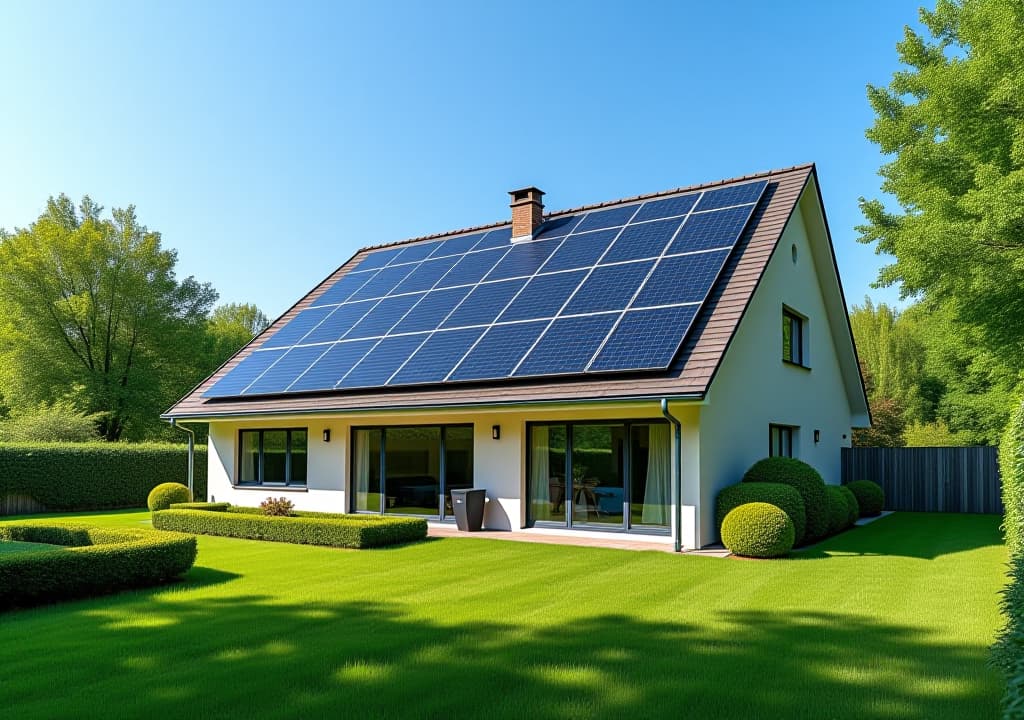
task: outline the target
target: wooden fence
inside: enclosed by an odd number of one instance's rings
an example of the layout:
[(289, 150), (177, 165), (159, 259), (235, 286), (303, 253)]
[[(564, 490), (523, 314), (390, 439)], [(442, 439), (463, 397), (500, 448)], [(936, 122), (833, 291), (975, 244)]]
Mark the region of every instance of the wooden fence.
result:
[(842, 480), (843, 484), (860, 479), (871, 480), (881, 485), (885, 492), (887, 510), (1002, 514), (1001, 486), (998, 472), (997, 451), (995, 447), (939, 447), (933, 448), (843, 448), (842, 453)]

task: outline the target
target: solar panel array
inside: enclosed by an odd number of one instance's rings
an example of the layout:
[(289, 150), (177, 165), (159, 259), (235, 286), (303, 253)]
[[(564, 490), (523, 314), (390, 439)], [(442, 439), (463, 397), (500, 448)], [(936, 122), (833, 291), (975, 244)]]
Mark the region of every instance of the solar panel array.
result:
[(445, 239), (374, 250), (204, 393), (205, 397), (227, 397), (626, 371), (663, 370), (670, 364), (768, 183), (759, 181), (560, 217), (544, 224), (531, 240), (512, 243), (510, 227)]

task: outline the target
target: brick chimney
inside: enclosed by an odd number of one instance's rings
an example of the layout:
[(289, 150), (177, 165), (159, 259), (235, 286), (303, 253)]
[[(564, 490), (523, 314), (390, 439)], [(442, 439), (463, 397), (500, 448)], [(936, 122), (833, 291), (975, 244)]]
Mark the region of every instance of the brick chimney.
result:
[(543, 207), (542, 198), (544, 192), (535, 187), (528, 187), (510, 192), (512, 215), (512, 241), (531, 239), (535, 231), (543, 223)]

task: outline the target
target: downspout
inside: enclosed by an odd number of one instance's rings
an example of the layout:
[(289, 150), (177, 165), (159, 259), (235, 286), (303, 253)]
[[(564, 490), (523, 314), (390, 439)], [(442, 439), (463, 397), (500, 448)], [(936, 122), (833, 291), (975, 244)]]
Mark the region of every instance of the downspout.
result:
[(682, 548), (681, 508), (682, 482), (681, 461), (682, 457), (681, 448), (681, 422), (669, 412), (668, 398), (661, 398), (661, 410), (663, 415), (674, 427), (674, 438), (673, 442), (674, 452), (674, 475), (671, 488), (671, 500), (673, 511), (673, 535), (675, 552), (681, 552)]
[(187, 474), (187, 485), (191, 495), (194, 490), (194, 432), (186, 427), (177, 424), (176, 419), (171, 418), (170, 422), (171, 426), (188, 434)]

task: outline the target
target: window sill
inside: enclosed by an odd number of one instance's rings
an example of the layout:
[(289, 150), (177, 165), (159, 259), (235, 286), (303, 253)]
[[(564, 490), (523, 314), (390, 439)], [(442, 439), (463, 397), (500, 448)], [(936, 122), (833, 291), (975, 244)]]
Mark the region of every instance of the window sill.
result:
[(265, 484), (266, 485), (252, 484), (234, 484), (231, 488), (239, 490), (247, 490), (300, 493), (308, 492), (308, 488), (303, 486), (292, 486)]
[(807, 365), (783, 358), (782, 362), (786, 365), (808, 371), (811, 371), (811, 367)]

